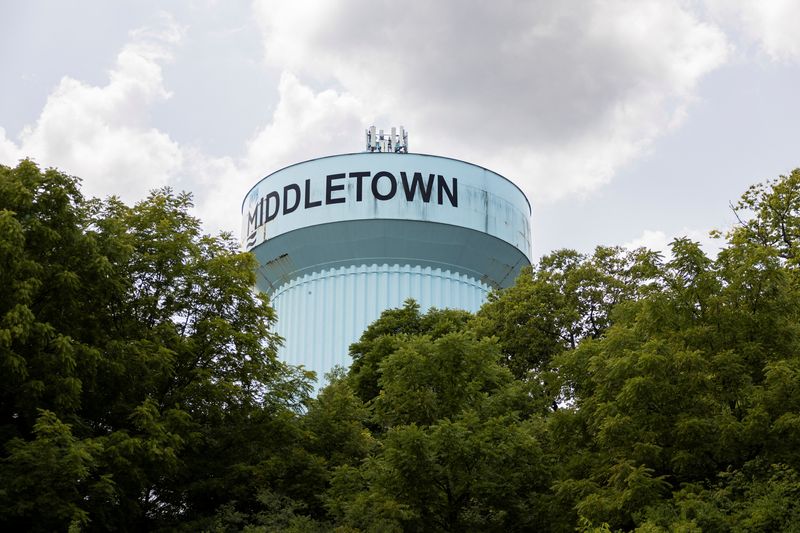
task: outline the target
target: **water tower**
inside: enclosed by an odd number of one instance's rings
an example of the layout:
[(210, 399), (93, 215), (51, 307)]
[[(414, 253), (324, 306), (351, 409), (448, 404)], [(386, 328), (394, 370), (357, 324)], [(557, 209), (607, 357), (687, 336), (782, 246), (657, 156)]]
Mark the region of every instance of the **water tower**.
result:
[(276, 330), (286, 341), (279, 354), (284, 361), (316, 371), (319, 381), (335, 365), (349, 366), (348, 347), (384, 309), (401, 306), (408, 297), (416, 299), (423, 311), (431, 307), (477, 310), (493, 287), (508, 287), (531, 258), (530, 205), (522, 191), (508, 179), (485, 168), (459, 160), (433, 155), (408, 153), (408, 136), (402, 127), (387, 134), (372, 127), (366, 133), (366, 151), (319, 158), (291, 165), (263, 177), (248, 193), (242, 205), (242, 233), (244, 248), (254, 253), (259, 263), (257, 289), (268, 294), (279, 318)]

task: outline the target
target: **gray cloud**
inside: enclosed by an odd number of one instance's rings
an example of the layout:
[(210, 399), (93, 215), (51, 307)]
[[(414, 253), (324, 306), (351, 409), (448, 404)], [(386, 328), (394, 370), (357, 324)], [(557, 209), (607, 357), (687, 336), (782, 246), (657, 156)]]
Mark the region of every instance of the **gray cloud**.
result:
[[(178, 25), (168, 19), (162, 28), (134, 33), (121, 49), (106, 84), (94, 84), (66, 76), (52, 91), (37, 120), (14, 138), (0, 128), (0, 161), (10, 163), (25, 154), (84, 177), (88, 194), (121, 193), (126, 199), (141, 198), (148, 188), (166, 184), (194, 191), (199, 211), (210, 230), (235, 228), (240, 199), (256, 178), (297, 160), (361, 149), (361, 130), (375, 120), (379, 126), (406, 125), (411, 132), (411, 150), (458, 157), (485, 165), (514, 179), (526, 189), (534, 203), (589, 191), (608, 181), (621, 167), (648, 150), (654, 140), (681, 121), (700, 79), (726, 61), (729, 45), (720, 30), (704, 22), (682, 2), (597, 0), (578, 3), (508, 0), (486, 3), (474, 1), (406, 2), (344, 0), (333, 2), (259, 0), (253, 5), (270, 71), (282, 71), (276, 100), (248, 102), (272, 110), (268, 120), (255, 129), (238, 156), (210, 154), (183, 139), (179, 141), (167, 125), (154, 126), (154, 114), (169, 104), (172, 91), (166, 71), (182, 34)], [(242, 49), (242, 57), (258, 58), (256, 50)]]
[(475, 160), (514, 175), (545, 198), (590, 189), (609, 179), (616, 169), (646, 148), (652, 140), (679, 120), (699, 79), (725, 61), (729, 47), (723, 34), (677, 3), (649, 1), (633, 2), (454, 1), (429, 3), (351, 0), (333, 3), (262, 1), (255, 5), (264, 32), (266, 56), (275, 65), (298, 74), (302, 79), (321, 81), (333, 79), (369, 109), (408, 126), (412, 133), (412, 149), (439, 152)]

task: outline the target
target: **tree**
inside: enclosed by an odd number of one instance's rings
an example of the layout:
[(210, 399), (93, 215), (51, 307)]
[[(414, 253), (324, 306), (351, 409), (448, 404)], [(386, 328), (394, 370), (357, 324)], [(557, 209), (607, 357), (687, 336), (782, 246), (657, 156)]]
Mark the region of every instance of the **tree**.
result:
[[(566, 476), (556, 486), (563, 498), (571, 499), (580, 516), (592, 524), (606, 522), (616, 529), (684, 523), (686, 527), (723, 530), (746, 522), (720, 520), (729, 510), (718, 508), (715, 499), (727, 489), (714, 489), (726, 473), (747, 471), (754, 490), (770, 476), (763, 468), (754, 472), (753, 464), (780, 464), (793, 476), (798, 466), (795, 450), (799, 443), (794, 408), (798, 405), (795, 390), (799, 335), (800, 301), (792, 273), (784, 268), (778, 250), (734, 238), (715, 260), (708, 258), (696, 243), (680, 238), (672, 243), (672, 260), (665, 265), (661, 282), (664, 289), (639, 300), (620, 304), (614, 311), (612, 324), (602, 337), (583, 342), (576, 350), (562, 354), (554, 361), (576, 395), (575, 406), (551, 420), (552, 431), (563, 439), (579, 440), (583, 445), (565, 451)], [(742, 505), (741, 491), (730, 505)], [(780, 511), (794, 517), (792, 505)]]
[[(264, 297), (253, 292), (255, 260), (228, 235), (202, 236), (199, 221), (190, 215), (191, 196), (161, 189), (131, 208), (112, 198), (104, 202), (82, 198), (78, 180), (52, 169), (43, 172), (29, 160), (14, 168), (0, 167), (0, 361), (7, 382), (0, 393), (0, 434), (4, 451), (0, 465), (0, 520), (10, 527), (28, 530), (66, 528), (69, 524), (98, 529), (151, 529), (162, 526), (208, 522), (217, 507), (232, 501), (257, 507), (257, 489), (267, 487), (288, 494), (301, 493), (269, 459), (296, 445), (296, 408), (310, 389), (305, 381), (274, 357), (278, 338), (269, 330), (275, 315)], [(292, 468), (313, 473), (314, 459), (300, 456)], [(54, 513), (43, 513), (38, 503), (45, 494)], [(257, 470), (259, 483), (236, 483)]]
[[(732, 243), (739, 245), (750, 243), (774, 250), (779, 257), (796, 264), (800, 242), (800, 169), (795, 169), (789, 175), (770, 180), (751, 186), (732, 209), (739, 220), (739, 224), (730, 235)], [(749, 214), (752, 216), (747, 219), (741, 219)]]
[(499, 364), (500, 353), (496, 338), (478, 338), (469, 328), (469, 313), (433, 309), (422, 315), (414, 302), (407, 302), (402, 309), (385, 311), (351, 349), (359, 361), (336, 387), (369, 384), (367, 406), (372, 412), (372, 421), (363, 425), (372, 429), (376, 442), (365, 461), (339, 465), (334, 471), (326, 502), (335, 523), (356, 530), (415, 531), (526, 530), (534, 526), (545, 528), (552, 519), (546, 495), (553, 465), (541, 446), (544, 439), (538, 417), (546, 410), (528, 383), (515, 382), (510, 372)]
[(228, 236), (203, 236), (187, 195), (161, 189), (130, 208), (114, 198), (103, 201), (82, 198), (77, 179), (23, 160), (16, 168), (0, 167), (0, 364), (5, 380), (0, 396), (0, 520), (7, 530), (49, 530), (372, 531), (755, 531), (800, 529), (800, 279), (796, 263), (800, 213), (800, 171), (750, 189), (736, 208), (741, 220), (716, 258), (707, 256), (695, 241), (675, 239), (669, 261), (650, 251), (598, 247), (591, 256), (565, 250), (548, 255), (507, 290), (494, 293), (477, 315), (455, 310), (421, 310), (414, 301), (382, 314), (351, 347), (353, 367), (336, 371), (318, 397), (311, 399), (305, 375), (275, 359), (274, 314), (265, 298), (253, 292), (255, 261)]
[(571, 250), (559, 250), (542, 258), (536, 269), (524, 270), (513, 286), (505, 290), (493, 292), (477, 314), (471, 327), (481, 336), (497, 336), (503, 355), (503, 364), (509, 368), (516, 379), (537, 381), (549, 399), (553, 409), (568, 398), (570, 391), (561, 389), (559, 381), (551, 371), (552, 360), (560, 354), (574, 349), (585, 339), (600, 338), (610, 326), (613, 309), (622, 302), (637, 299), (658, 290), (661, 265), (659, 254), (643, 249), (628, 251), (619, 248), (597, 247), (593, 255), (587, 256)]
[(393, 353), (404, 340), (410, 336), (428, 333), (434, 340), (448, 333), (463, 329), (471, 316), (468, 312), (449, 309), (438, 310), (434, 309), (421, 315), (419, 306), (414, 300), (408, 299), (402, 308), (385, 310), (379, 319), (369, 325), (358, 341), (350, 346), (350, 354), (353, 360), (349, 373), (348, 379), (357, 395), (365, 403), (377, 397), (380, 389), (381, 363), (389, 354)]

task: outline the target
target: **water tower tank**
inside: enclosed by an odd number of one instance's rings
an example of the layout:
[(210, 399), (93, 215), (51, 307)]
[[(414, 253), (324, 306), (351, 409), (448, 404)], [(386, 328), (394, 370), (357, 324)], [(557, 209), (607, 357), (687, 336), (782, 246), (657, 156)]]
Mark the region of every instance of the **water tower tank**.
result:
[(348, 347), (384, 309), (401, 306), (408, 297), (416, 299), (423, 311), (431, 307), (477, 311), (492, 288), (510, 286), (523, 266), (531, 264), (530, 205), (522, 191), (509, 180), (483, 167), (447, 157), (408, 153), (406, 133), (386, 135), (367, 130), (367, 152), (336, 155), (293, 164), (264, 177), (249, 191), (242, 205), (242, 235), (245, 248), (258, 258), (257, 289), (268, 294), (279, 318), (275, 329), (286, 341), (278, 354), (286, 361), (316, 371), (319, 379), (335, 365), (349, 366)]

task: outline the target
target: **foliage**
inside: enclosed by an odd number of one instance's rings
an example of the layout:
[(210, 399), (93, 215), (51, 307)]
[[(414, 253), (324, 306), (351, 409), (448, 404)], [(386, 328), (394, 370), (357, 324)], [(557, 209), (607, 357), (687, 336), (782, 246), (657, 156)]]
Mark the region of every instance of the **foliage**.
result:
[(574, 349), (583, 339), (601, 337), (609, 326), (612, 309), (621, 302), (637, 298), (658, 289), (657, 277), (661, 260), (658, 254), (642, 249), (632, 251), (601, 246), (589, 257), (571, 250), (560, 250), (542, 258), (537, 269), (523, 271), (512, 289), (492, 293), (477, 315), (473, 328), (481, 335), (498, 335), (505, 363), (517, 379), (537, 378), (548, 369), (553, 358), (566, 350)]
[(419, 305), (412, 300), (407, 300), (402, 308), (384, 311), (379, 319), (368, 327), (359, 340), (350, 347), (350, 354), (353, 360), (351, 367), (349, 380), (360, 399), (365, 402), (377, 398), (380, 388), (381, 362), (398, 348), (408, 336), (427, 334), (436, 339), (448, 333), (462, 330), (470, 317), (469, 313), (459, 310), (433, 310), (421, 315)]
[[(720, 519), (745, 501), (742, 490), (727, 508), (719, 508), (720, 490), (712, 490), (720, 477), (755, 464), (781, 464), (794, 472), (798, 466), (795, 451), (800, 443), (795, 432), (800, 311), (796, 276), (781, 258), (781, 251), (741, 237), (748, 227), (734, 229), (730, 245), (713, 261), (693, 241), (678, 239), (672, 244), (672, 260), (665, 264), (661, 274), (662, 291), (618, 305), (612, 314), (613, 323), (602, 337), (585, 341), (574, 350), (562, 354), (554, 361), (576, 395), (574, 408), (551, 420), (551, 429), (565, 438), (575, 438), (576, 427), (583, 445), (567, 452), (565, 477), (555, 486), (590, 523), (608, 522), (612, 528), (632, 529), (638, 522), (649, 528), (725, 531), (749, 526), (744, 514), (734, 520)], [(630, 482), (620, 484), (619, 465), (646, 474), (635, 486), (653, 488), (643, 499), (625, 500), (631, 489)], [(754, 490), (765, 478), (762, 473), (746, 490)], [(799, 525), (792, 517), (785, 524)], [(784, 516), (794, 513), (790, 505)]]
[[(778, 256), (796, 265), (800, 243), (800, 169), (795, 169), (788, 175), (753, 185), (743, 195), (734, 208), (740, 223), (731, 234), (731, 241), (737, 245), (751, 244), (770, 249)], [(740, 213), (752, 215), (749, 219), (739, 218)]]
[(715, 258), (687, 238), (675, 239), (669, 259), (647, 250), (599, 247), (590, 255), (562, 249), (543, 258), (508, 289), (494, 292), (478, 313), (421, 308), (413, 301), (383, 313), (351, 347), (352, 367), (333, 371), (327, 387), (311, 399), (305, 373), (276, 361), (273, 309), (253, 290), (255, 261), (228, 236), (203, 236), (187, 195), (161, 189), (130, 208), (114, 198), (103, 201), (82, 198), (77, 179), (23, 160), (16, 168), (0, 167), (0, 364), (5, 380), (0, 399), (0, 523), (10, 530), (341, 531), (800, 531), (800, 272), (796, 266), (800, 222), (800, 170), (750, 188), (735, 207), (740, 220)]
[(29, 160), (14, 168), (0, 167), (0, 361), (6, 381), (0, 395), (0, 434), (4, 451), (0, 471), (0, 520), (13, 529), (38, 530), (65, 529), (69, 524), (96, 529), (148, 529), (201, 520), (227, 501), (256, 499), (254, 482), (239, 483), (257, 471), (263, 483), (291, 491), (289, 484), (279, 480), (269, 460), (292, 443), (293, 409), (309, 387), (274, 357), (278, 338), (269, 330), (276, 317), (264, 298), (253, 293), (254, 260), (228, 236), (202, 236), (198, 220), (189, 215), (190, 197), (163, 188), (131, 208), (112, 198), (104, 202), (82, 198), (77, 179), (51, 169), (43, 172)]
[[(393, 339), (403, 345), (380, 362), (380, 394), (370, 403), (379, 424), (381, 444), (367, 460), (358, 465), (340, 467), (334, 474), (328, 505), (337, 520), (350, 528), (371, 530), (435, 531), (492, 530), (505, 531), (526, 530), (547, 514), (545, 506), (531, 505), (545, 498), (552, 466), (541, 446), (541, 425), (523, 417), (530, 409), (520, 412), (508, 407), (533, 403), (526, 389), (516, 386), (509, 372), (498, 364), (499, 349), (493, 339), (477, 339), (467, 331), (455, 331), (434, 339), (428, 333)], [(426, 318), (447, 316), (434, 311)]]

